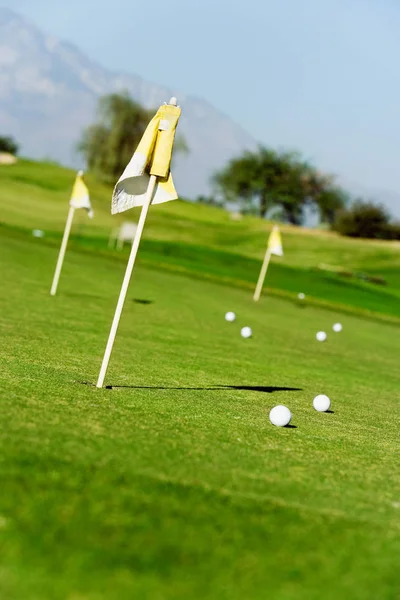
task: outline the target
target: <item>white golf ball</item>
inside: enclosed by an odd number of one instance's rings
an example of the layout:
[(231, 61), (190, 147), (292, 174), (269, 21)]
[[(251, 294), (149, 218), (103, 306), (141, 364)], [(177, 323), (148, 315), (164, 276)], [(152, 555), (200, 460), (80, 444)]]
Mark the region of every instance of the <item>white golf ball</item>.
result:
[(325, 341), (327, 338), (327, 334), (323, 331), (318, 331), (316, 335), (316, 339), (321, 342)]
[(35, 229), (33, 230), (32, 231), (32, 235), (35, 237), (40, 238), (44, 237), (45, 234), (44, 231), (36, 229)]
[(313, 401), (313, 407), (319, 412), (325, 412), (329, 410), (331, 403), (329, 397), (323, 394), (320, 394), (315, 397)]
[(250, 338), (252, 335), (252, 331), (250, 327), (246, 326), (241, 329), (241, 333), (242, 337), (246, 338)]
[(341, 323), (335, 323), (333, 326), (333, 331), (336, 332), (341, 332), (343, 327), (342, 327)]
[(279, 427), (283, 427), (287, 426), (290, 422), (292, 416), (290, 411), (287, 407), (282, 405), (278, 405), (273, 408), (272, 409), (269, 414), (269, 418), (272, 424)]
[(299, 293), (298, 295), (298, 299), (303, 300), (305, 299), (305, 294), (303, 293)]
[(236, 317), (235, 313), (230, 311), (226, 313), (225, 317), (226, 321), (231, 322), (235, 321)]

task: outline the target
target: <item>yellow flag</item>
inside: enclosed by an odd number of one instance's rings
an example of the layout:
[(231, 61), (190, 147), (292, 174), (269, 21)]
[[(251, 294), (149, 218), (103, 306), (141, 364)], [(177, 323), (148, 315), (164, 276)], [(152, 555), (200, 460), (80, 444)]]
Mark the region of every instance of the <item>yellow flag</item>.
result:
[(88, 215), (91, 219), (93, 216), (93, 211), (91, 206), (88, 188), (83, 180), (83, 171), (78, 171), (71, 195), (70, 206), (77, 208), (83, 208), (88, 211)]
[(279, 256), (283, 256), (283, 250), (280, 232), (279, 227), (275, 225), (272, 230), (269, 238), (268, 245), (268, 249), (270, 253)]
[(181, 111), (180, 107), (165, 104), (161, 106), (147, 127), (131, 160), (114, 188), (111, 210), (112, 214), (123, 212), (133, 207), (142, 206), (146, 195), (150, 175), (154, 175), (158, 178), (152, 204), (157, 204), (177, 199), (177, 195), (170, 170), (174, 138)]

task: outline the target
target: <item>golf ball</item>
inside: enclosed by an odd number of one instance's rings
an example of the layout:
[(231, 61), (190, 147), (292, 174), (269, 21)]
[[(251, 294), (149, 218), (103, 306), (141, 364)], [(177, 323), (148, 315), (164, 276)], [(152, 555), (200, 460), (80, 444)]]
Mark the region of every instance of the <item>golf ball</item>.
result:
[(325, 341), (327, 338), (327, 334), (323, 331), (318, 331), (316, 335), (316, 339), (321, 342)]
[(242, 337), (246, 338), (250, 338), (252, 335), (252, 331), (250, 327), (246, 326), (241, 329), (241, 333)]
[(336, 332), (340, 332), (342, 331), (342, 327), (341, 323), (335, 323), (333, 326), (333, 331)]
[(329, 397), (323, 394), (320, 394), (315, 397), (313, 401), (313, 407), (319, 412), (325, 412), (329, 410), (331, 403)]
[(298, 299), (300, 300), (304, 300), (305, 298), (305, 294), (303, 293), (299, 293), (298, 295)]
[(292, 416), (290, 411), (287, 407), (282, 405), (278, 405), (273, 408), (272, 409), (269, 414), (269, 418), (272, 424), (279, 427), (283, 427), (287, 426), (290, 422)]
[(225, 317), (226, 321), (231, 322), (235, 321), (236, 317), (235, 313), (230, 311), (225, 314)]

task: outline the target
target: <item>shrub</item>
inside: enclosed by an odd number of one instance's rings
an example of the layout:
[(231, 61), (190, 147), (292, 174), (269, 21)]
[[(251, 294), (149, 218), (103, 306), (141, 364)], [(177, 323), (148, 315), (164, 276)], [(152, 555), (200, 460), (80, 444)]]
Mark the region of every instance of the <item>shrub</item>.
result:
[(4, 152), (9, 153), (15, 156), (16, 155), (18, 154), (19, 146), (18, 144), (12, 137), (8, 136), (0, 136), (0, 152)]
[(392, 223), (391, 218), (384, 206), (370, 202), (364, 202), (358, 199), (349, 209), (340, 211), (334, 223), (333, 228), (342, 235), (359, 238), (382, 239), (400, 239), (400, 224)]

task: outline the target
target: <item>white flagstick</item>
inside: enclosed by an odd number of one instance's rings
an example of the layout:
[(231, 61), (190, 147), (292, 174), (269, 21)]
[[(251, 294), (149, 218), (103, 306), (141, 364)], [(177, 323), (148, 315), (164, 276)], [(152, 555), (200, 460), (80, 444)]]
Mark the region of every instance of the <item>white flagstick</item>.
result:
[(141, 212), (136, 234), (132, 246), (124, 278), (119, 297), (108, 340), (100, 371), (99, 377), (96, 386), (98, 388), (102, 388), (107, 370), (112, 350), (127, 292), (140, 242), (142, 234), (148, 211), (152, 201), (157, 180), (157, 176), (151, 175), (146, 194), (146, 197)]
[(64, 232), (58, 259), (54, 276), (50, 293), (53, 297), (56, 293), (59, 279), (62, 267), (67, 245), (69, 237), (75, 209), (74, 207), (70, 206), (69, 212), (68, 214)]
[(260, 297), (265, 278), (269, 264), (271, 256), (271, 252), (269, 248), (267, 248), (263, 263), (261, 269), (260, 273), (255, 292), (253, 297), (254, 301), (258, 301)]

